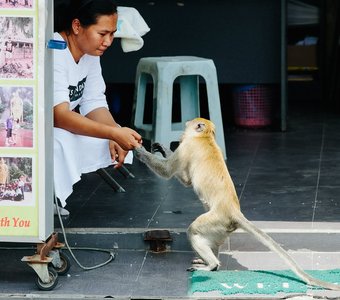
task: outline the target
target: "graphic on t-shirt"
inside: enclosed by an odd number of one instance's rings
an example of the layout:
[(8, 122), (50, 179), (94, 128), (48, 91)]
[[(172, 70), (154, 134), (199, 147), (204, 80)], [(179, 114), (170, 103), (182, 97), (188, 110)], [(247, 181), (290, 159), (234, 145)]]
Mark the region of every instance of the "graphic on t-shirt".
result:
[(70, 102), (76, 101), (82, 97), (85, 86), (85, 84), (86, 80), (87, 76), (80, 81), (78, 82), (77, 86), (71, 86), (71, 85), (68, 87), (69, 91), (69, 96)]

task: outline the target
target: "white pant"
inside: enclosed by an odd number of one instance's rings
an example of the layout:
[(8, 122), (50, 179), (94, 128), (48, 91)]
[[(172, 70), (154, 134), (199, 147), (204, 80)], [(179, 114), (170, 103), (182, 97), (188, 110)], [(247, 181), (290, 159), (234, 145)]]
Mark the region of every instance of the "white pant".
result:
[[(81, 174), (95, 171), (113, 164), (112, 161), (109, 150), (109, 141), (105, 139), (102, 139), (79, 135), (74, 134), (68, 131), (58, 128), (54, 128), (54, 183), (56, 196), (61, 202), (62, 206), (66, 206), (66, 200), (71, 194), (73, 190), (73, 185), (81, 179)], [(131, 150), (125, 159), (125, 163), (132, 163), (132, 153)]]

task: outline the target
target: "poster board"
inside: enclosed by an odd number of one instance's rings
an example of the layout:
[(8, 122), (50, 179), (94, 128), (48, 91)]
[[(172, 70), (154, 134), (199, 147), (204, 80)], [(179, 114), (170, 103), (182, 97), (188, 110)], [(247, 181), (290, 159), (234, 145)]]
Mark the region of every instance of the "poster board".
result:
[(27, 242), (38, 242), (45, 241), (51, 234), (53, 230), (53, 141), (52, 108), (53, 79), (52, 68), (52, 50), (46, 49), (46, 41), (52, 37), (53, 30), (53, 0), (42, 1), (34, 0), (0, 0), (0, 241)]

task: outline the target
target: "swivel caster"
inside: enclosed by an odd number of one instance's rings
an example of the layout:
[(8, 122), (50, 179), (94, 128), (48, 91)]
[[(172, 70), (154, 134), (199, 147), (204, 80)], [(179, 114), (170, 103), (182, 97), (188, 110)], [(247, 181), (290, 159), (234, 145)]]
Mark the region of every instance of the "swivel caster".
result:
[(52, 260), (52, 263), (53, 267), (58, 274), (59, 275), (61, 276), (67, 274), (71, 266), (70, 258), (65, 254), (60, 251), (59, 252), (59, 258), (58, 263), (54, 263)]
[(47, 282), (43, 282), (41, 278), (38, 275), (35, 282), (37, 286), (40, 290), (47, 291), (53, 290), (57, 285), (58, 283), (58, 275), (57, 271), (52, 268), (48, 268), (48, 280)]

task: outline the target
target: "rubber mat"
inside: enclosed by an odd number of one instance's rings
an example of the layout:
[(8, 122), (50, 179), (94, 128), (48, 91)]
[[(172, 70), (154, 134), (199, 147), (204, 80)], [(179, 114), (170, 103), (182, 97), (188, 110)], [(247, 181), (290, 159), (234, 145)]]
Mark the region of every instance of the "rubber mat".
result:
[[(291, 270), (270, 271), (248, 270), (246, 271), (220, 271), (214, 272), (200, 271), (196, 271), (191, 274), (190, 281), (191, 284), (189, 294), (209, 292), (217, 292), (222, 295), (241, 294), (276, 294), (281, 292), (288, 293), (305, 293), (309, 289), (323, 289), (316, 287), (311, 287), (307, 285), (296, 276)], [(331, 270), (320, 270), (307, 271), (305, 272), (316, 278), (333, 283), (340, 284), (340, 269), (335, 269)]]

